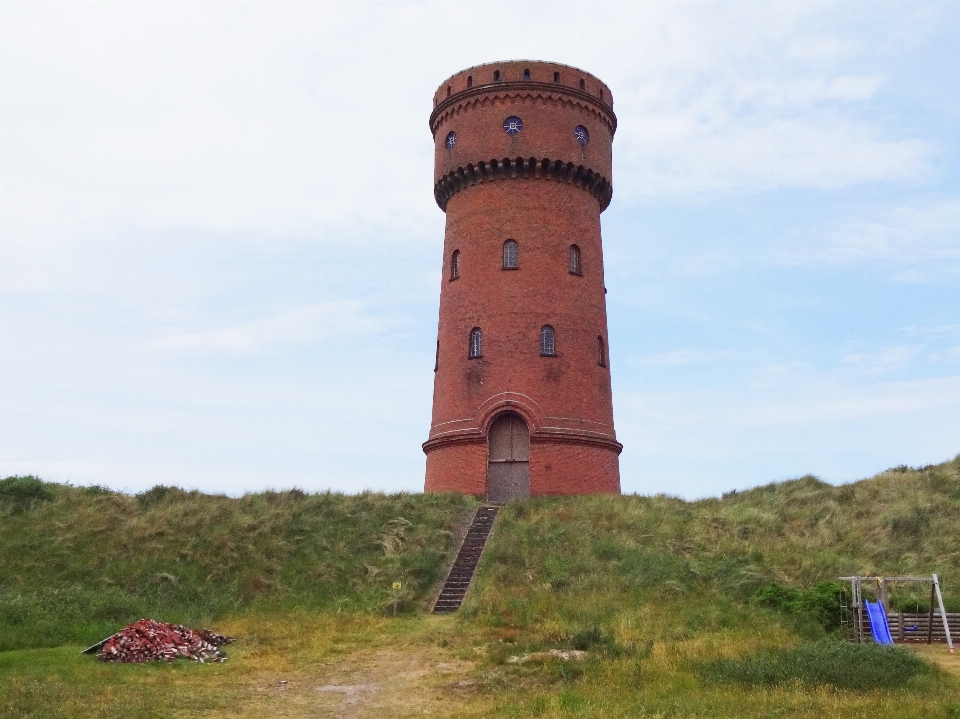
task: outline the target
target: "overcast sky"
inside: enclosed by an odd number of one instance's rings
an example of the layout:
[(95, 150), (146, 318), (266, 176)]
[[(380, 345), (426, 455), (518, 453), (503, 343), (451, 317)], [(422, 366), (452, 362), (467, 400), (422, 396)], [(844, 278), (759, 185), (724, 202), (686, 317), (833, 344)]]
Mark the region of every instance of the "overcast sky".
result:
[(430, 417), (444, 217), (432, 197), (432, 141), (427, 122), (435, 89), (449, 75), (471, 65), (516, 57), (557, 61), (586, 69), (610, 85), (619, 122), (614, 144), (614, 200), (603, 216), (614, 405), (624, 491), (702, 496), (811, 473), (835, 483), (854, 480), (895, 465), (938, 463), (960, 453), (960, 8), (950, 2), (513, 2), (1, 2), (0, 9), (0, 474), (31, 473), (53, 480), (139, 491), (159, 483), (234, 494), (267, 488), (421, 490)]

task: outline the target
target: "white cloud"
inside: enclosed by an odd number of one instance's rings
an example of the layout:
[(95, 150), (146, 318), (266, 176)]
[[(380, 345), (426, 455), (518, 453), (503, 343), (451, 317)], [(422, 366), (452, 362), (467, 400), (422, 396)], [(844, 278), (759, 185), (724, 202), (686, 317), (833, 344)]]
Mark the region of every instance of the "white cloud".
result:
[(178, 333), (148, 341), (141, 346), (144, 352), (168, 352), (198, 354), (208, 353), (221, 354), (251, 354), (284, 349), (284, 345), (298, 345), (350, 334), (376, 334), (384, 324), (372, 315), (362, 301), (330, 301), (319, 305), (306, 305), (272, 316), (252, 321), (193, 332)]
[(805, 61), (818, 60), (831, 60), (854, 53), (857, 48), (857, 43), (833, 36), (825, 35), (809, 35), (795, 38), (790, 41), (785, 53), (787, 57)]
[(695, 350), (673, 350), (673, 351), (649, 354), (642, 357), (641, 364), (653, 366), (682, 366), (702, 364), (709, 364), (736, 359), (742, 355), (730, 350), (715, 350), (711, 351)]
[[(894, 277), (896, 281), (906, 283), (921, 282), (946, 272), (955, 272), (955, 261), (960, 259), (960, 247), (956, 240), (960, 230), (960, 197), (954, 195), (929, 198), (920, 197), (891, 208), (884, 206), (860, 211), (861, 215), (871, 211), (871, 216), (848, 220), (834, 229), (786, 241), (781, 257), (803, 263), (812, 261), (840, 264), (868, 261), (897, 261), (901, 264)], [(912, 266), (922, 262), (924, 270)]]
[(877, 76), (841, 76), (830, 82), (827, 95), (832, 98), (855, 101), (856, 100), (865, 100), (873, 96), (884, 82), (884, 78)]

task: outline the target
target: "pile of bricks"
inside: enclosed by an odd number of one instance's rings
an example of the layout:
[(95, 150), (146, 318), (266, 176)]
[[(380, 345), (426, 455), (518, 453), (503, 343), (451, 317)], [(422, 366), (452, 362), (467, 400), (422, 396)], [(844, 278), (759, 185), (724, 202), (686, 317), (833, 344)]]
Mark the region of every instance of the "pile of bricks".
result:
[(108, 638), (102, 646), (98, 658), (103, 661), (137, 663), (164, 660), (170, 662), (182, 657), (203, 663), (207, 661), (223, 662), (227, 655), (219, 648), (234, 641), (233, 637), (227, 637), (206, 629), (197, 631), (182, 626), (142, 619)]

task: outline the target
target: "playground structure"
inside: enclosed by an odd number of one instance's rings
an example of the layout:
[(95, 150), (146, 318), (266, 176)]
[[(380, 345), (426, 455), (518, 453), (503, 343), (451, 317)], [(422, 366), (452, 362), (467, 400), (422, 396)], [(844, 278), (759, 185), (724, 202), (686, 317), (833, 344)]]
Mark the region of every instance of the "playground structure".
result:
[[(944, 606), (939, 581), (936, 573), (926, 577), (910, 576), (879, 577), (869, 576), (857, 576), (839, 577), (841, 581), (850, 583), (851, 593), (852, 639), (860, 644), (870, 637), (879, 644), (888, 645), (911, 642), (945, 642), (950, 652), (954, 652), (952, 632), (960, 630), (960, 613), (946, 613)], [(901, 611), (890, 611), (889, 588), (891, 583), (930, 583), (930, 596), (928, 612), (919, 612), (919, 603), (915, 614)], [(877, 601), (871, 602), (863, 597), (864, 585), (872, 586), (876, 593)]]

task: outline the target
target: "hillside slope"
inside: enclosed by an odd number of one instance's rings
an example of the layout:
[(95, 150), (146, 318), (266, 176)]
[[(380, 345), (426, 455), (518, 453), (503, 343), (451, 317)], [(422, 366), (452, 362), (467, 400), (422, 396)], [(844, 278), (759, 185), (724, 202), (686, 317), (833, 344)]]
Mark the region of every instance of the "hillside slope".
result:
[[(947, 463), (918, 470), (897, 468), (860, 482), (835, 487), (810, 476), (691, 503), (666, 496), (595, 496), (579, 498), (543, 498), (510, 505), (501, 513), (493, 539), (479, 569), (480, 580), (464, 610), (493, 624), (540, 624), (543, 616), (579, 617), (585, 623), (629, 622), (632, 611), (647, 637), (651, 631), (643, 613), (685, 615), (683, 631), (721, 621), (725, 611), (735, 611), (760, 588), (773, 582), (806, 588), (848, 574), (940, 574), (948, 605), (960, 606), (960, 457)], [(919, 597), (912, 588), (896, 588), (892, 600), (912, 609)]]
[(446, 561), (478, 502), (459, 495), (305, 494), (299, 491), (269, 492), (232, 498), (159, 487), (134, 498), (96, 488), (76, 488), (21, 479), (0, 482), (0, 649), (95, 641), (125, 623), (146, 616), (196, 625), (226, 614), (249, 610), (301, 609), (349, 612), (378, 610), (388, 602), (393, 581), (402, 581), (405, 607), (420, 606), (442, 578)]
[[(940, 646), (903, 650), (837, 642), (838, 574), (939, 573), (948, 603), (960, 607), (960, 456), (951, 462), (918, 470), (900, 468), (838, 488), (808, 477), (694, 502), (663, 496), (537, 498), (511, 504), (501, 512), (464, 609), (449, 617), (418, 612), (435, 590), (476, 500), (452, 495), (311, 495), (271, 492), (234, 499), (157, 488), (137, 497), (17, 479), (0, 481), (0, 644), (11, 651), (0, 651), (0, 715), (14, 717), (174, 717), (219, 712), (232, 716), (473, 717), (610, 717), (665, 716), (728, 717), (960, 717), (960, 659)], [(222, 666), (106, 666), (76, 652), (79, 646), (141, 616), (213, 626), (240, 638)], [(395, 619), (385, 609), (394, 580), (404, 581), (404, 611)], [(892, 600), (908, 610), (927, 599), (895, 587)], [(575, 662), (557, 653), (586, 652)]]

